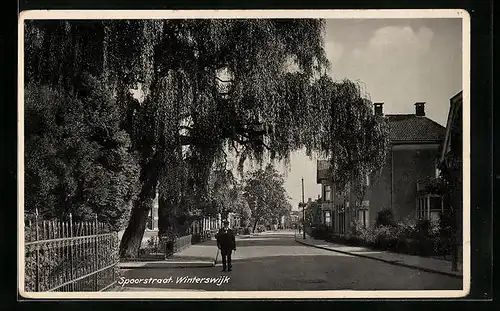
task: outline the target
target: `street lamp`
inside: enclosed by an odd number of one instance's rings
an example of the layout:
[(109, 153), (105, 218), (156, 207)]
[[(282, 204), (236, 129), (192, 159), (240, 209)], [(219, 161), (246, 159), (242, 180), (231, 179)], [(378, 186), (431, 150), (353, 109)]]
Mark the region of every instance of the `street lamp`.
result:
[(302, 207), (303, 211), (302, 209), (303, 215), (303, 225), (302, 229), (303, 233), (303, 239), (306, 239), (305, 226), (306, 221), (305, 220), (305, 208), (306, 204), (304, 203), (299, 203), (299, 208)]
[(303, 237), (304, 241), (306, 239), (305, 226), (306, 223), (305, 218), (305, 206), (306, 204), (304, 202), (304, 180), (302, 177), (302, 201), (303, 215)]

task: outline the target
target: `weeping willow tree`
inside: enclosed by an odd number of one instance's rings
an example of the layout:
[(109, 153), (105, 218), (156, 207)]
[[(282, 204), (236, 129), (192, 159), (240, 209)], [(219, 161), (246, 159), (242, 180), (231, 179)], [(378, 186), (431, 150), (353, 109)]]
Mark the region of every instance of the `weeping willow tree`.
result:
[[(335, 82), (325, 74), (328, 64), (323, 45), (324, 21), (315, 19), (202, 19), (198, 20), (43, 21), (26, 23), (26, 76), (29, 81), (56, 87), (75, 96), (81, 96), (78, 82), (84, 74), (90, 74), (108, 88), (121, 114), (120, 127), (129, 134), (131, 142), (130, 152), (136, 154), (140, 168), (139, 187), (121, 243), (121, 257), (136, 256), (146, 225), (147, 217), (158, 189), (161, 231), (188, 227), (191, 217), (211, 209), (210, 176), (213, 169), (224, 164), (229, 149), (239, 158), (241, 171), (246, 160), (263, 161), (265, 154), (276, 160), (287, 160), (291, 152), (305, 147), (309, 155), (315, 152), (333, 159), (332, 176), (339, 185), (382, 164), (386, 142), (386, 124), (371, 113), (371, 106), (358, 84), (348, 81)], [(130, 89), (137, 89), (143, 100), (131, 96)]]

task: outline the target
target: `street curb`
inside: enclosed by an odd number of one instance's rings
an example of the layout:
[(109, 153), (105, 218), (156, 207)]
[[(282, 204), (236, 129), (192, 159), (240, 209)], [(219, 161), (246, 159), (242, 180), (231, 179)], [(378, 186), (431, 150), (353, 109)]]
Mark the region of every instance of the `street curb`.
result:
[(253, 234), (249, 235), (237, 235), (236, 237), (240, 239), (244, 239), (254, 237), (258, 235), (256, 234)]
[(215, 266), (213, 261), (182, 261), (184, 262), (178, 261), (160, 261), (156, 262), (128, 262), (118, 263), (118, 267), (122, 269), (152, 268), (176, 268), (209, 267), (213, 267)]
[(444, 275), (456, 278), (462, 279), (463, 275), (431, 269), (413, 265), (411, 265), (394, 261), (388, 260), (366, 255), (353, 253), (316, 245), (307, 243), (308, 242), (301, 241), (296, 238), (295, 237), (295, 241), (301, 244), (308, 246), (326, 250), (336, 252), (353, 256), (375, 260), (390, 264), (392, 265), (405, 267), (426, 272)]

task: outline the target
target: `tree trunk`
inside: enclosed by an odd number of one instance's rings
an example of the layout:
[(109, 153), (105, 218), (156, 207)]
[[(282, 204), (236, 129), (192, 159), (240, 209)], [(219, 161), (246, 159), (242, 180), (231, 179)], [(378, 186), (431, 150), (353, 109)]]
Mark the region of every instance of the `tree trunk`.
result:
[(255, 233), (256, 228), (258, 221), (258, 219), (256, 219), (253, 227), (252, 233)]
[(157, 169), (158, 162), (155, 155), (154, 159), (145, 164), (141, 170), (141, 180), (142, 186), (141, 191), (137, 199), (132, 208), (131, 215), (126, 229), (122, 237), (120, 244), (120, 258), (133, 258), (137, 257), (146, 226), (148, 214), (152, 207), (154, 199), (156, 195), (156, 187), (158, 178)]
[(137, 256), (144, 234), (147, 222), (147, 218), (150, 210), (151, 205), (144, 202), (136, 202), (133, 207), (130, 219), (127, 227), (125, 231), (121, 240), (120, 247), (120, 258), (134, 258)]

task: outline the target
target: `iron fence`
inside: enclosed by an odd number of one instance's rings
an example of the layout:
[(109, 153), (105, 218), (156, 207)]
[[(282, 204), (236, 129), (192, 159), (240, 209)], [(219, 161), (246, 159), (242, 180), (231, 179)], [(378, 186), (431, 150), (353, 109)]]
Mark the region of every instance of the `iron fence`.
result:
[(178, 237), (160, 236), (151, 236), (144, 244), (144, 239), (139, 252), (137, 258), (126, 258), (127, 261), (134, 260), (138, 261), (147, 260), (164, 260), (177, 253), (194, 244), (200, 243), (211, 239), (214, 233), (208, 230), (198, 234), (190, 234)]
[(188, 247), (191, 245), (192, 235), (190, 234), (180, 237), (179, 237), (175, 240), (174, 247), (174, 252), (179, 252)]
[(103, 291), (114, 285), (117, 279), (118, 245), (118, 232), (110, 232), (104, 224), (97, 221), (97, 217), (92, 221), (74, 223), (70, 214), (68, 221), (56, 220), (41, 220), (37, 215), (25, 219), (25, 290), (39, 292), (53, 291), (60, 292), (89, 291)]

